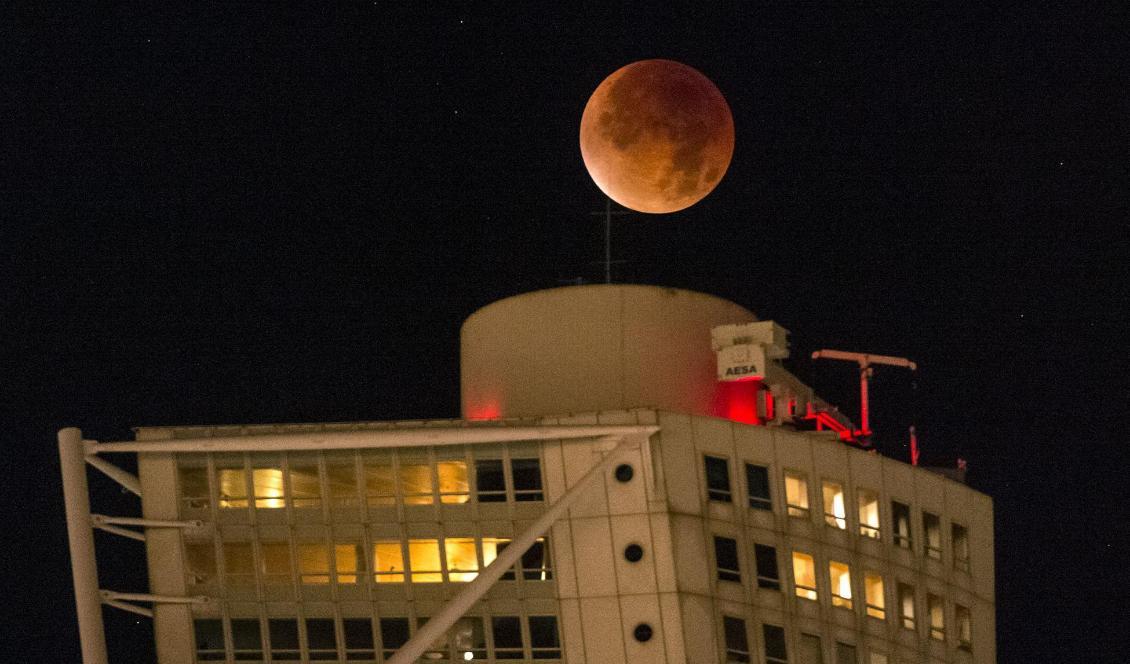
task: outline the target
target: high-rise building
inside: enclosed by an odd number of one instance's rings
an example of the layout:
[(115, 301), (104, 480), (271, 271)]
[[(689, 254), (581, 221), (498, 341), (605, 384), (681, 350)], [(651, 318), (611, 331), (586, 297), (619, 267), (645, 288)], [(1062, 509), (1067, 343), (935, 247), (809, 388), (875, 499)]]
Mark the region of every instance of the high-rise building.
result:
[[(837, 664), (990, 663), (995, 661), (992, 500), (957, 481), (847, 443), (862, 432), (783, 368), (787, 331), (726, 300), (678, 289), (603, 284), (534, 292), (496, 302), (471, 315), (462, 329), (462, 420), (317, 424), (145, 427), (129, 442), (85, 442), (76, 428), (59, 432), (78, 608), (87, 664), (105, 661), (100, 604), (152, 614), (160, 664), (218, 661), (466, 662), (523, 661), (610, 663), (828, 662)], [(87, 462), (141, 495), (141, 519), (94, 517), (93, 526), (136, 537), (144, 532), (151, 594), (129, 595), (98, 589), (85, 472)], [(99, 456), (113, 451), (138, 454), (138, 476), (125, 473)]]

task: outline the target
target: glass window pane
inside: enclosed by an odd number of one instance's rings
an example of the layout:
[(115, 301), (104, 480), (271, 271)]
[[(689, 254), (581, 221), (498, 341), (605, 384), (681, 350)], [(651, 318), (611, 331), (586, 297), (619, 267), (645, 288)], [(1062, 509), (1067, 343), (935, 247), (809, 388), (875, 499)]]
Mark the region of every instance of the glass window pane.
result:
[(865, 587), (867, 610), (868, 616), (882, 620), (885, 619), (885, 600), (883, 580), (880, 574), (868, 571), (865, 575)]
[(234, 508), (244, 508), (248, 506), (247, 472), (242, 467), (236, 468), (217, 468), (217, 486), (219, 494), (219, 507), (223, 509)]
[(395, 504), (395, 484), (392, 466), (386, 463), (368, 462), (363, 466), (366, 497), (368, 505), (372, 507), (391, 506)]
[(746, 464), (746, 473), (750, 507), (766, 510), (772, 510), (768, 471), (768, 467), (750, 464)]
[(449, 580), (453, 582), (469, 582), (477, 576), (478, 560), (474, 538), (446, 538), (444, 542)]
[(836, 664), (857, 664), (857, 655), (855, 646), (838, 642), (836, 643)]
[(724, 637), (726, 649), (726, 663), (747, 663), (751, 661), (746, 630), (745, 621), (741, 619), (728, 616), (723, 616)]
[(710, 456), (704, 456), (708, 500), (726, 502), (731, 502), (731, 491), (727, 459)]
[(329, 565), (329, 553), (324, 543), (297, 544), (298, 564), (301, 584), (325, 584), (330, 582)]
[[(484, 566), (491, 564), (497, 557), (510, 543), (510, 539), (486, 537), (482, 539), (483, 553), (483, 560)], [(516, 579), (514, 571), (507, 571), (501, 578), (501, 580), (507, 581)]]
[(538, 501), (543, 500), (540, 466), (539, 460), (535, 458), (511, 459), (511, 467), (516, 501)]
[(912, 630), (915, 629), (915, 597), (914, 588), (907, 584), (899, 583), (897, 587), (898, 591), (899, 607), (902, 627)]
[(954, 563), (955, 568), (966, 571), (969, 571), (969, 563), (970, 555), (968, 531), (965, 527), (955, 523), (951, 524), (951, 533), (953, 549)]
[(783, 628), (779, 626), (763, 624), (763, 633), (766, 658), (768, 662), (780, 663), (787, 662), (787, 650), (785, 640), (785, 636)]
[(786, 497), (789, 516), (799, 517), (803, 518), (808, 516), (809, 504), (806, 475), (796, 471), (786, 471), (785, 476)]
[(321, 492), (318, 465), (291, 465), (289, 472), (291, 483), (291, 497), (296, 508), (321, 507)]
[(462, 461), (443, 461), (438, 463), (437, 470), (439, 481), (439, 489), (441, 496), (441, 502), (448, 504), (466, 503), (469, 499), (469, 481), (466, 462)]
[(448, 639), (454, 652), (454, 656), (457, 661), (464, 661), (485, 660), (487, 656), (487, 647), (484, 623), (482, 617), (463, 617), (457, 621), (449, 632)]
[[(342, 620), (345, 644), (347, 652), (347, 659), (363, 659), (367, 656), (371, 657), (374, 650), (374, 643), (371, 622), (368, 618), (346, 618)], [(362, 657), (351, 657), (350, 654), (362, 655)]]
[(438, 583), (443, 581), (441, 568), (439, 543), (438, 539), (413, 539), (408, 542), (411, 573), (411, 580), (415, 583)]
[(836, 606), (848, 609), (852, 609), (853, 605), (852, 600), (852, 589), (850, 569), (849, 565), (840, 562), (829, 561), (829, 575), (833, 606)]
[(718, 577), (720, 580), (737, 582), (741, 581), (737, 544), (735, 540), (730, 538), (714, 536), (715, 557)]
[(221, 661), (225, 659), (225, 646), (222, 621), (217, 619), (202, 619), (194, 621), (194, 634), (196, 646), (197, 659), (203, 661)]
[(955, 618), (957, 625), (957, 635), (960, 648), (967, 650), (971, 648), (971, 634), (972, 630), (971, 621), (971, 613), (969, 608), (959, 605), (955, 605)]
[(942, 546), (941, 521), (939, 516), (927, 512), (923, 512), (923, 524), (925, 547), (925, 554), (929, 557), (938, 560), (942, 558)]
[(776, 590), (780, 590), (779, 571), (776, 551), (774, 547), (759, 544), (755, 544), (755, 560), (757, 569), (758, 583), (758, 587)]
[(363, 566), (363, 557), (360, 544), (347, 544), (339, 543), (334, 545), (335, 570), (337, 574), (337, 583), (342, 584), (353, 584), (358, 582), (360, 572)]
[(380, 618), (379, 623), (382, 645), (382, 650), (386, 658), (390, 656), (407, 642), (409, 638), (409, 622), (407, 618)]
[(233, 644), (237, 660), (241, 659), (262, 658), (263, 647), (259, 620), (255, 619), (232, 619), (231, 624)]
[(402, 463), (399, 468), (399, 475), (405, 503), (409, 505), (422, 505), (433, 504), (431, 467), (426, 464), (410, 464)]
[(328, 463), (326, 467), (327, 480), (330, 500), (333, 507), (342, 508), (353, 508), (359, 505), (356, 469), (353, 463), (339, 462), (337, 463)]
[(534, 542), (531, 546), (522, 556), (520, 562), (523, 572), (523, 580), (542, 581), (553, 579), (549, 561), (549, 549), (547, 539), (543, 537)]
[(518, 617), (496, 616), (492, 618), (492, 633), (496, 659), (523, 659), (523, 644), (520, 621)]
[(186, 574), (190, 583), (197, 584), (207, 583), (215, 578), (217, 569), (214, 544), (210, 541), (205, 543), (186, 543), (185, 548), (185, 558)]
[(506, 500), (506, 492), (502, 460), (479, 460), (475, 462), (476, 474), (476, 484), (477, 500), (481, 502), (501, 502)]
[(831, 481), (824, 481), (822, 487), (824, 514), (827, 525), (840, 529), (846, 529), (846, 509), (842, 485)]
[(281, 468), (252, 468), (252, 485), (254, 501), (254, 507), (262, 509), (280, 509), (285, 507), (283, 484), (283, 473)]
[(808, 634), (801, 634), (799, 660), (800, 664), (823, 664), (823, 656), (821, 640), (819, 636)]
[(529, 616), (528, 621), (531, 640), (531, 651), (534, 659), (557, 659), (561, 657), (560, 643), (556, 616)]
[(942, 596), (931, 594), (927, 594), (927, 605), (929, 620), (931, 638), (938, 640), (945, 641), (945, 636), (944, 602)]
[(209, 490), (207, 468), (203, 467), (178, 467), (179, 487), (183, 503), (188, 509), (207, 509), (209, 505)]
[(243, 584), (254, 583), (255, 567), (251, 544), (245, 543), (228, 542), (223, 544), (224, 563), (225, 575), (228, 583)]
[(285, 542), (264, 542), (259, 545), (262, 558), (262, 572), (264, 576), (264, 582), (274, 585), (292, 584), (292, 570), (289, 544)]
[(811, 555), (800, 552), (792, 552), (795, 591), (797, 596), (816, 601), (817, 595), (814, 560)]
[(892, 515), (894, 538), (897, 546), (908, 549), (912, 548), (911, 532), (910, 509), (908, 505), (896, 501), (892, 501)]
[(337, 659), (337, 644), (334, 623), (333, 619), (306, 619), (307, 642), (311, 660), (318, 660)]
[(395, 540), (391, 541), (379, 541), (374, 543), (374, 565), (375, 579), (377, 583), (401, 583), (405, 581), (404, 572), (405, 568), (403, 552), (400, 541)]
[(858, 495), (860, 534), (863, 536), (878, 539), (880, 534), (879, 497), (877, 492), (867, 489), (858, 489)]

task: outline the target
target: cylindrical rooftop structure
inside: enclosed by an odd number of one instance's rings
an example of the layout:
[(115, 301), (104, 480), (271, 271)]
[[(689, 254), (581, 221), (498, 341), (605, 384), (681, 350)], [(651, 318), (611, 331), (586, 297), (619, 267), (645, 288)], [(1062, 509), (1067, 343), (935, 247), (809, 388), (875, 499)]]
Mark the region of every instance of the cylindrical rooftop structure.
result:
[(704, 415), (721, 415), (711, 330), (714, 326), (757, 321), (752, 312), (723, 298), (686, 290), (651, 286), (614, 284), (566, 287), (527, 293), (497, 301), (475, 312), (464, 323), (461, 334), (461, 399), (463, 418), (474, 419), (546, 415), (650, 407)]

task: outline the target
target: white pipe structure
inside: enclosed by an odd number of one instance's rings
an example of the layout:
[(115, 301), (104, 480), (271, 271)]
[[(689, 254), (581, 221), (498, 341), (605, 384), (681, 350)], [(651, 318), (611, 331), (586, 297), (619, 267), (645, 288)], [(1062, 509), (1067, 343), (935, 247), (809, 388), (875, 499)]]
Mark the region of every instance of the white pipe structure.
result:
[(84, 444), (80, 430), (76, 428), (66, 428), (58, 431), (58, 440), (68, 536), (82, 657), (83, 664), (108, 664), (100, 595), (88, 490)]
[[(388, 660), (386, 664), (411, 664), (415, 662), (487, 593), (490, 589), (520, 558), (538, 538), (542, 536), (595, 481), (634, 444), (646, 443), (646, 437), (622, 437), (616, 446), (609, 452), (528, 528), (500, 553), (494, 561), (484, 569), (421, 628)], [(617, 441), (618, 437), (606, 436), (609, 441)]]
[[(86, 462), (103, 473), (116, 482), (121, 486), (140, 498), (141, 492), (140, 481), (136, 476), (92, 454), (87, 454), (85, 457)], [(84, 445), (88, 445), (90, 441), (84, 441)]]

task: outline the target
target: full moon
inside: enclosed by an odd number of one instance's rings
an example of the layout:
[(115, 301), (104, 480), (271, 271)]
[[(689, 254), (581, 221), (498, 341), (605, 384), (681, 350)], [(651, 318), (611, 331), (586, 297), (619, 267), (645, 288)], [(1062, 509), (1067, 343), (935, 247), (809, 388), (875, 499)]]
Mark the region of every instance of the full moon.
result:
[(730, 163), (734, 145), (734, 126), (729, 106), (716, 86), (697, 70), (675, 61), (652, 59), (629, 64), (612, 73), (593, 92), (583, 112), (580, 133), (580, 148), (585, 165), (592, 179), (603, 192), (622, 206), (644, 213), (669, 213), (689, 207), (709, 194), (723, 177)]

